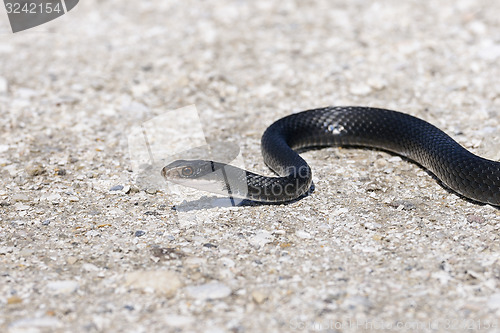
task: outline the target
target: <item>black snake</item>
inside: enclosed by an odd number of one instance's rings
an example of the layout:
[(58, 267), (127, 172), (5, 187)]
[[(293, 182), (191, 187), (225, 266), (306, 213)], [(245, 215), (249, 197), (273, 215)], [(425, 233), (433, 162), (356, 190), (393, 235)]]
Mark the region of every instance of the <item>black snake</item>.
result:
[(358, 146), (375, 148), (398, 154), (417, 163), (434, 174), (441, 182), (454, 191), (472, 200), (493, 205), (500, 205), (500, 163), (477, 156), (467, 150), (442, 131), (428, 122), (404, 113), (379, 108), (361, 107), (328, 107), (305, 111), (290, 115), (278, 120), (268, 127), (262, 137), (261, 146), (265, 162), (279, 177), (267, 177), (226, 164), (212, 161), (200, 160), (177, 160), (162, 168), (162, 175), (168, 180), (188, 186), (208, 191), (261, 202), (286, 202), (300, 197), (310, 189), (312, 182), (312, 170), (302, 157), (295, 150), (312, 147), (331, 146)]

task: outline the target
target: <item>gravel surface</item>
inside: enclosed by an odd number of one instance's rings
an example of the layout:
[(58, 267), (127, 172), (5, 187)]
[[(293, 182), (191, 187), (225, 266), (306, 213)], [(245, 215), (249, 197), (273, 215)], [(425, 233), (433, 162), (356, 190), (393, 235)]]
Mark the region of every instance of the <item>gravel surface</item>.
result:
[[(500, 2), (484, 0), (402, 1), (274, 1), (151, 1), (85, 0), (65, 16), (37, 28), (12, 35), (4, 11), (0, 17), (0, 332), (302, 332), (313, 331), (338, 332), (390, 331), (401, 332), (500, 332), (500, 211), (494, 207), (471, 203), (444, 189), (427, 172), (401, 158), (373, 150), (328, 148), (302, 154), (314, 170), (315, 191), (308, 197), (288, 205), (228, 207), (180, 202), (166, 186), (148, 187), (141, 182), (128, 140), (135, 130), (153, 119), (160, 131), (173, 125), (157, 121), (165, 112), (196, 104), (203, 133), (208, 141), (230, 141), (238, 144), (247, 168), (270, 175), (260, 156), (260, 135), (271, 122), (292, 112), (330, 105), (365, 105), (402, 110), (435, 124), (473, 152), (491, 159), (500, 159)], [(198, 196), (213, 202), (213, 195), (202, 193)]]

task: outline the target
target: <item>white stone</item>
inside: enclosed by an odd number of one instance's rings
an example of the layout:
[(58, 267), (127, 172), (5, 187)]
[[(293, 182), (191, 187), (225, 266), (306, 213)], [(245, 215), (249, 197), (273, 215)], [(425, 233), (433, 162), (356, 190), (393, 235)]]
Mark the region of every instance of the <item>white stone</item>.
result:
[(84, 263), (82, 266), (82, 270), (87, 271), (85, 272), (99, 271), (99, 268), (96, 266), (90, 263)]
[(52, 293), (57, 294), (69, 294), (77, 290), (79, 286), (78, 282), (73, 280), (60, 280), (58, 281), (52, 281), (47, 284), (47, 287)]
[(500, 293), (495, 293), (490, 296), (487, 303), (489, 308), (494, 309), (500, 309)]
[(155, 270), (151, 271), (138, 271), (132, 272), (126, 275), (125, 284), (133, 288), (143, 289), (144, 291), (157, 292), (162, 293), (168, 297), (174, 296), (175, 292), (180, 288), (182, 284), (177, 274), (176, 273), (164, 270)]
[(3, 153), (9, 150), (10, 146), (5, 144), (0, 144), (0, 153)]
[(164, 322), (170, 326), (179, 327), (185, 326), (190, 324), (193, 323), (194, 319), (193, 317), (178, 315), (164, 315), (163, 318)]
[(372, 90), (371, 87), (365, 84), (355, 84), (350, 86), (349, 92), (354, 95), (365, 96), (371, 93)]
[(496, 44), (491, 41), (489, 41), (482, 44), (484, 45), (478, 49), (478, 56), (484, 60), (489, 61), (493, 61), (497, 60), (500, 56), (500, 44)]
[(29, 209), (30, 207), (31, 206), (20, 203), (16, 203), (14, 206), (17, 212), (18, 211), (24, 211)]
[(257, 247), (261, 247), (267, 244), (272, 242), (274, 240), (274, 236), (270, 233), (267, 231), (263, 230), (258, 232), (255, 236), (251, 237), (249, 241), (252, 246)]
[(21, 193), (17, 193), (12, 195), (11, 199), (15, 201), (30, 201), (30, 198), (25, 194)]
[(39, 332), (39, 329), (50, 329), (61, 328), (62, 324), (59, 319), (55, 317), (51, 317), (45, 316), (46, 317), (34, 318), (25, 318), (17, 320), (13, 322), (9, 326), (9, 332), (13, 333), (14, 332)]
[(297, 230), (295, 233), (295, 234), (298, 238), (305, 239), (310, 239), (312, 238), (311, 234), (303, 230)]
[(8, 83), (7, 79), (3, 78), (5, 77), (0, 77), (0, 93), (7, 93), (8, 89)]
[(190, 286), (185, 288), (186, 293), (189, 297), (201, 300), (215, 299), (224, 298), (231, 294), (231, 289), (222, 283), (216, 282), (214, 283), (210, 283), (197, 286)]

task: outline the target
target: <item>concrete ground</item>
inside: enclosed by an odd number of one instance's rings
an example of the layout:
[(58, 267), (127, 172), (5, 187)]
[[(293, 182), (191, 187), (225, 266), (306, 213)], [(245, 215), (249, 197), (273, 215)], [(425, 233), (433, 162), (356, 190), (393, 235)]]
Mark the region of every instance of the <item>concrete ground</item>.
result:
[[(273, 121), (292, 112), (329, 105), (367, 105), (401, 110), (437, 125), (474, 153), (491, 159), (500, 160), (500, 3), (485, 0), (401, 1), (243, 1), (147, 1), (89, 0), (80, 2), (70, 13), (42, 26), (12, 35), (4, 11), (0, 19), (0, 332), (360, 332), (371, 331), (418, 332), (500, 332), (500, 211), (490, 206), (471, 203), (444, 189), (420, 167), (394, 156), (374, 150), (327, 148), (302, 154), (314, 170), (315, 191), (308, 197), (288, 205), (228, 207), (197, 206), (184, 212), (172, 208), (189, 207), (189, 200), (179, 202), (164, 184), (146, 186), (138, 180), (137, 163), (129, 152), (129, 136), (149, 120), (167, 132), (173, 125), (157, 121), (165, 112), (195, 104), (206, 140), (237, 143), (247, 168), (270, 175), (260, 156), (260, 135)], [(214, 195), (202, 193), (210, 201)]]

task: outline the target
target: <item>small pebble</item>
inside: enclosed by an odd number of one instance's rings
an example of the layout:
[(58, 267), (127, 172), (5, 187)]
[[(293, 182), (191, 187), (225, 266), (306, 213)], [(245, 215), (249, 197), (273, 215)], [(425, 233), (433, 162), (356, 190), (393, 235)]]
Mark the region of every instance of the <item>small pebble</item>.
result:
[(299, 230), (295, 232), (295, 234), (298, 238), (305, 239), (310, 239), (312, 238), (311, 234), (303, 230)]
[(261, 247), (267, 244), (272, 242), (274, 240), (274, 236), (270, 233), (267, 231), (263, 230), (263, 231), (258, 232), (255, 236), (251, 237), (249, 241), (252, 246), (257, 247)]
[(17, 193), (11, 196), (11, 198), (12, 200), (17, 201), (30, 201), (30, 198), (25, 194), (19, 193)]
[(16, 90), (16, 95), (20, 97), (22, 99), (29, 99), (40, 94), (38, 91), (28, 88), (21, 87)]
[(491, 42), (485, 42), (483, 46), (478, 49), (477, 55), (481, 58), (486, 61), (490, 61), (492, 62), (496, 60), (500, 57), (500, 44), (495, 43)]
[(374, 162), (374, 166), (378, 169), (383, 169), (388, 166), (388, 161), (384, 158), (379, 158)]
[(157, 193), (157, 189), (155, 188), (146, 188), (145, 192), (152, 195)]
[(362, 308), (371, 308), (372, 304), (369, 299), (363, 296), (356, 295), (352, 295), (354, 296), (347, 297), (344, 302), (344, 306), (345, 304), (349, 309)]
[[(131, 187), (130, 185), (130, 189), (129, 192), (132, 193), (138, 193), (140, 192), (140, 188), (134, 185), (133, 185)], [(127, 194), (129, 193), (127, 192), (126, 192)]]
[(33, 177), (41, 175), (46, 171), (43, 166), (39, 163), (35, 163), (27, 166), (25, 168), (26, 173), (31, 177)]
[(99, 271), (99, 268), (96, 266), (90, 263), (84, 263), (82, 266), (82, 270), (86, 271), (87, 272), (92, 272)]
[(18, 211), (24, 211), (29, 209), (30, 207), (31, 206), (20, 203), (16, 203), (14, 206), (17, 212)]
[(119, 191), (123, 190), (124, 186), (122, 185), (116, 185), (112, 187), (108, 190), (111, 191)]
[(369, 78), (367, 82), (370, 87), (376, 90), (380, 90), (384, 89), (387, 85), (388, 84), (387, 81), (381, 78), (377, 77)]
[(201, 300), (217, 299), (221, 298), (225, 298), (231, 294), (231, 289), (222, 283), (216, 282), (214, 283), (209, 283), (197, 286), (192, 286), (186, 287), (186, 293), (189, 297)]
[(138, 230), (134, 233), (135, 237), (140, 237), (146, 234), (145, 233), (145, 232), (141, 230)]
[(489, 308), (494, 310), (499, 309), (500, 309), (500, 293), (493, 293), (489, 298), (487, 303)]
[(7, 93), (8, 91), (8, 82), (6, 78), (2, 77), (0, 77), (0, 93), (3, 94)]
[[(181, 315), (170, 314), (163, 316), (163, 318), (162, 318), (169, 326), (180, 327), (188, 325), (194, 322), (195, 318), (193, 317), (185, 316)], [(215, 333), (219, 331), (207, 330), (205, 330), (205, 332), (211, 332)]]
[(16, 296), (12, 296), (7, 299), (7, 304), (10, 305), (18, 304), (22, 303), (22, 299), (20, 297)]
[(179, 278), (176, 273), (168, 271), (156, 270), (158, 271), (137, 271), (127, 274), (125, 280), (125, 284), (133, 288), (143, 289), (145, 291), (151, 291), (159, 292), (163, 294), (167, 297), (172, 297), (178, 289), (182, 284)]
[(254, 290), (251, 295), (254, 302), (258, 304), (262, 304), (264, 301), (268, 299), (268, 295), (264, 291), (258, 290)]
[(67, 174), (67, 171), (64, 169), (59, 168), (55, 170), (57, 175), (59, 176), (63, 176)]
[(46, 221), (45, 219), (42, 223), (42, 225), (46, 226), (50, 224), (50, 220), (48, 218)]
[(66, 262), (71, 265), (75, 263), (78, 259), (79, 258), (72, 256), (70, 256), (66, 258)]
[(354, 84), (356, 85), (352, 85), (349, 90), (351, 94), (361, 96), (365, 96), (371, 93), (372, 90), (371, 87), (365, 84)]
[(49, 202), (54, 203), (52, 204), (57, 204), (61, 198), (61, 195), (58, 193), (49, 193), (51, 194), (42, 195), (42, 198)]
[(405, 200), (396, 200), (388, 204), (390, 205), (390, 206), (395, 208), (400, 211), (401, 210), (412, 210), (417, 208), (417, 206), (413, 203), (409, 201)]
[(467, 222), (471, 223), (475, 223), (482, 224), (486, 221), (484, 217), (478, 215), (470, 214), (466, 216)]
[(78, 289), (79, 285), (77, 281), (69, 280), (62, 280), (58, 281), (54, 281), (48, 282), (47, 287), (52, 293), (57, 294), (69, 294), (74, 292)]
[(45, 317), (33, 318), (23, 318), (15, 321), (9, 324), (9, 332), (41, 332), (54, 331), (58, 328), (61, 328), (63, 325), (61, 321), (55, 317), (43, 316)]

